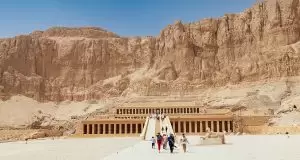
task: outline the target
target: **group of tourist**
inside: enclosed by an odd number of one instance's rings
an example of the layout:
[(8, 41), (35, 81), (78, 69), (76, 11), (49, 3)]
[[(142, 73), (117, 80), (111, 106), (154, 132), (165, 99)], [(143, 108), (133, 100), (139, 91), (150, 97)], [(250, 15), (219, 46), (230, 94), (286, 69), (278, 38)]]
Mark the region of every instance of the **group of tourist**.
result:
[[(157, 147), (160, 154), (161, 150), (161, 146), (163, 146), (163, 149), (167, 150), (167, 144), (169, 144), (170, 153), (173, 153), (175, 147), (176, 148), (178, 147), (175, 145), (176, 141), (176, 136), (175, 138), (174, 134), (170, 134), (168, 137), (166, 134), (161, 135), (161, 133), (157, 133), (156, 138), (154, 137), (153, 136), (151, 140), (152, 144), (152, 149), (155, 149), (155, 145), (157, 142)], [(185, 134), (183, 134), (181, 139), (180, 140), (180, 145), (182, 145), (183, 151), (185, 153), (187, 148), (187, 144), (189, 143), (187, 138), (186, 138)]]

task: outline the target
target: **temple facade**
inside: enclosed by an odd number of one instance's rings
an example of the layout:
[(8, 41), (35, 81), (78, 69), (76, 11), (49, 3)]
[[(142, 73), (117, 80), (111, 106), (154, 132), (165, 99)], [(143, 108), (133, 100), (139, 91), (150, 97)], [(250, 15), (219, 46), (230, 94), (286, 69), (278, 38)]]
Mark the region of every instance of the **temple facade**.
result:
[(193, 103), (180, 103), (141, 103), (125, 104), (110, 111), (106, 116), (93, 119), (88, 119), (81, 122), (81, 128), (79, 134), (83, 135), (98, 136), (137, 136), (141, 134), (146, 124), (147, 120), (151, 115), (160, 114), (164, 114), (168, 116), (173, 129), (175, 134), (179, 134), (183, 133), (188, 134), (205, 134), (206, 128), (210, 128), (214, 132), (234, 132), (235, 129), (234, 124), (234, 117), (229, 110), (211, 109), (205, 109), (201, 106), (197, 106)]

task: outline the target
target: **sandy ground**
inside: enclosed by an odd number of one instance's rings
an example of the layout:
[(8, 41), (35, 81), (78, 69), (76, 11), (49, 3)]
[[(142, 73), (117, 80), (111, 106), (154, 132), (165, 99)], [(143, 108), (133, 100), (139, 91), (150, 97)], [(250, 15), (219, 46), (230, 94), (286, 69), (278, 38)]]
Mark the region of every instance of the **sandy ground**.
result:
[(79, 116), (88, 114), (104, 107), (105, 103), (101, 101), (90, 102), (86, 101), (80, 102), (64, 102), (57, 104), (52, 102), (44, 103), (40, 103), (30, 98), (22, 96), (15, 96), (10, 99), (6, 101), (0, 101), (0, 126), (11, 126), (18, 127), (26, 125), (32, 123), (33, 117), (34, 115), (38, 115), (39, 110), (45, 115), (50, 115), (58, 120), (70, 120), (72, 116)]
[(82, 160), (86, 159), (93, 160), (142, 160), (164, 160), (168, 159), (177, 160), (193, 160), (197, 159), (210, 160), (287, 160), (299, 160), (300, 158), (299, 146), (300, 142), (300, 135), (294, 135), (289, 138), (283, 135), (275, 135), (273, 136), (228, 136), (226, 140), (228, 144), (224, 145), (220, 145), (200, 146), (196, 145), (199, 141), (199, 137), (188, 137), (191, 143), (188, 147), (188, 153), (182, 153), (181, 149), (176, 149), (174, 154), (170, 154), (168, 149), (160, 153), (155, 149), (151, 149), (151, 145), (149, 141), (141, 141), (137, 138), (105, 138), (83, 139), (72, 139), (46, 140), (30, 141), (27, 145), (23, 142), (4, 143), (0, 144), (0, 159), (7, 160), (60, 160)]
[(35, 133), (39, 130), (27, 129), (29, 130), (0, 130), (0, 144), (3, 141), (9, 141), (7, 140), (14, 141), (25, 138), (26, 137), (27, 137), (33, 133)]

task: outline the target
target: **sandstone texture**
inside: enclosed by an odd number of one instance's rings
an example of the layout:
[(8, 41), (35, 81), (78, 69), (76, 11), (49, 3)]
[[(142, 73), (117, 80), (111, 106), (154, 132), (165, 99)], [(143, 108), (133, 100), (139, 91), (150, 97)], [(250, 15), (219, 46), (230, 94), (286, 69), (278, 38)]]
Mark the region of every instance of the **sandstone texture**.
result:
[[(100, 28), (67, 28), (59, 27), (51, 28), (45, 31), (36, 31), (29, 35), (24, 35), (6, 39), (0, 39), (0, 96), (3, 101), (0, 104), (0, 110), (4, 110), (6, 101), (13, 96), (22, 95), (44, 103), (56, 103), (68, 101), (74, 102), (100, 100), (115, 97), (171, 96), (176, 95), (182, 96), (191, 95), (195, 96), (194, 100), (202, 105), (214, 107), (241, 106), (251, 108), (274, 109), (279, 113), (293, 105), (300, 106), (300, 15), (300, 5), (299, 0), (268, 0), (257, 4), (239, 14), (227, 14), (222, 17), (213, 19), (207, 19), (187, 24), (178, 21), (164, 28), (157, 37), (122, 37)], [(59, 110), (54, 107), (53, 113)]]

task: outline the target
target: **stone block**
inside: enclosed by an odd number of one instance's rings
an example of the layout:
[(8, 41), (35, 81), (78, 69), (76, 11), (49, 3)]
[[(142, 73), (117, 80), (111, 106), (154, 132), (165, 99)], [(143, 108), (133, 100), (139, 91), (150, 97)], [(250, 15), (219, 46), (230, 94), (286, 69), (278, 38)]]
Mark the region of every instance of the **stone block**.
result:
[(207, 138), (205, 139), (201, 138), (200, 143), (200, 145), (221, 145), (222, 143), (222, 139), (220, 138)]

